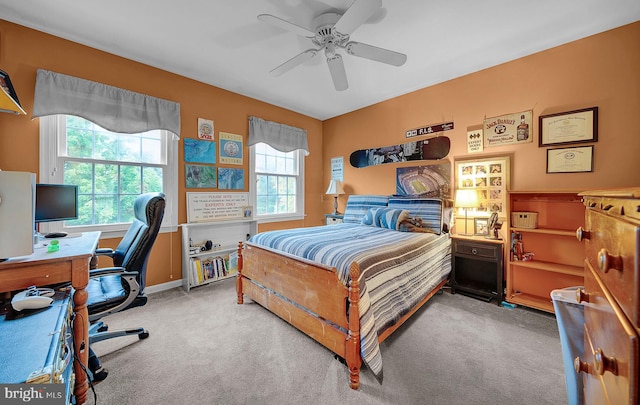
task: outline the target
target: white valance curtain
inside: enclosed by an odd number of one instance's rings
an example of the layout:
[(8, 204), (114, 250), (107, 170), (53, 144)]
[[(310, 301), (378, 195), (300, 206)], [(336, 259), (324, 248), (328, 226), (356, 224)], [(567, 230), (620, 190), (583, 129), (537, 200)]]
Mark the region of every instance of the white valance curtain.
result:
[(309, 150), (306, 130), (274, 122), (264, 120), (250, 115), (249, 120), (249, 134), (248, 147), (261, 142), (267, 144), (273, 148), (282, 152), (289, 152), (300, 149), (304, 150), (308, 156)]
[(138, 93), (99, 83), (41, 69), (37, 73), (34, 100), (33, 114), (32, 118), (57, 114), (66, 114), (78, 116), (89, 120), (110, 131), (124, 133), (137, 133), (157, 129), (167, 130), (179, 137), (180, 133), (180, 104)]

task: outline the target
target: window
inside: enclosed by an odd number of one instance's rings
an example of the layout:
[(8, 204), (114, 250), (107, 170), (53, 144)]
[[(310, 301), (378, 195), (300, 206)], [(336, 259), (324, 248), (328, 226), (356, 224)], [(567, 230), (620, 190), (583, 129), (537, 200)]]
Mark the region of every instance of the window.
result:
[(111, 132), (83, 118), (69, 115), (54, 115), (41, 118), (41, 163), (40, 183), (75, 184), (79, 186), (78, 201), (78, 220), (40, 224), (42, 232), (61, 230), (80, 232), (91, 230), (116, 233), (107, 236), (118, 236), (127, 229), (134, 217), (133, 203), (137, 195), (148, 192), (164, 192), (167, 198), (167, 206), (162, 227), (176, 228), (177, 224), (177, 142), (169, 131), (156, 130), (135, 134), (128, 134)]
[(289, 152), (281, 152), (264, 143), (258, 143), (251, 147), (251, 195), (254, 202), (254, 215), (258, 220), (269, 221), (274, 221), (300, 219), (304, 218), (304, 151), (300, 150)]

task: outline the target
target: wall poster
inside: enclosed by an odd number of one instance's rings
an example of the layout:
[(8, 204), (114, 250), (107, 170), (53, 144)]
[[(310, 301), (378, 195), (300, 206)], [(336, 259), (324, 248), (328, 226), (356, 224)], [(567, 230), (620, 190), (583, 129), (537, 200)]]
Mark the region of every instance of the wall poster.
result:
[(475, 209), (468, 209), (468, 216), (488, 217), (492, 211), (496, 211), (499, 217), (506, 219), (507, 213), (507, 193), (509, 189), (510, 181), (510, 157), (500, 157), (486, 158), (475, 160), (460, 160), (455, 162), (456, 187), (462, 189), (474, 189), (478, 192), (479, 207)]
[(485, 118), (483, 123), (484, 145), (486, 147), (500, 146), (509, 144), (528, 143), (532, 143), (532, 119), (533, 111), (527, 111), (515, 113), (489, 118)]
[(226, 164), (243, 165), (243, 136), (229, 133), (219, 132), (220, 163)]

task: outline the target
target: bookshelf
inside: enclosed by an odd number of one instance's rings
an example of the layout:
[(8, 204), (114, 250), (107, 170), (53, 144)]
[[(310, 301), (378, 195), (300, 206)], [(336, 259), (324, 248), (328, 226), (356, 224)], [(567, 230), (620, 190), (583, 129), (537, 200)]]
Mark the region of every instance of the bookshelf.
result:
[[(183, 288), (188, 292), (192, 288), (229, 278), (237, 275), (237, 256), (238, 242), (246, 240), (257, 232), (257, 222), (253, 220), (240, 219), (231, 220), (181, 224), (182, 232), (182, 256), (183, 260), (182, 271)], [(210, 246), (206, 245), (210, 240)]]
[[(576, 237), (576, 230), (584, 224), (585, 209), (581, 199), (576, 192), (566, 191), (513, 191), (509, 193), (510, 216), (509, 233), (512, 239), (511, 250), (509, 254), (506, 279), (506, 301), (548, 312), (553, 312), (553, 306), (550, 294), (552, 290), (573, 286), (583, 285), (584, 281), (583, 261), (584, 247)], [(532, 253), (529, 260), (519, 260), (517, 252), (513, 245), (514, 236), (521, 239), (522, 245), (521, 253)], [(536, 213), (535, 226), (530, 223), (522, 224), (516, 217), (521, 214)]]

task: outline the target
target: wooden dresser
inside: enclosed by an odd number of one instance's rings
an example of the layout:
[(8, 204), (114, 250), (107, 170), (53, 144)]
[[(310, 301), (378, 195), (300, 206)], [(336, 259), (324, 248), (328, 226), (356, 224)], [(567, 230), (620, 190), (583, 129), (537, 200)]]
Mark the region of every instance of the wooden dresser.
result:
[(639, 251), (640, 239), (640, 187), (614, 190), (590, 191), (581, 193), (586, 208), (584, 229), (578, 228), (577, 236), (585, 245), (585, 269), (584, 290), (579, 290), (577, 298), (584, 306), (584, 352), (582, 357), (577, 357), (574, 364), (577, 372), (583, 375), (585, 404), (638, 404), (640, 309)]

